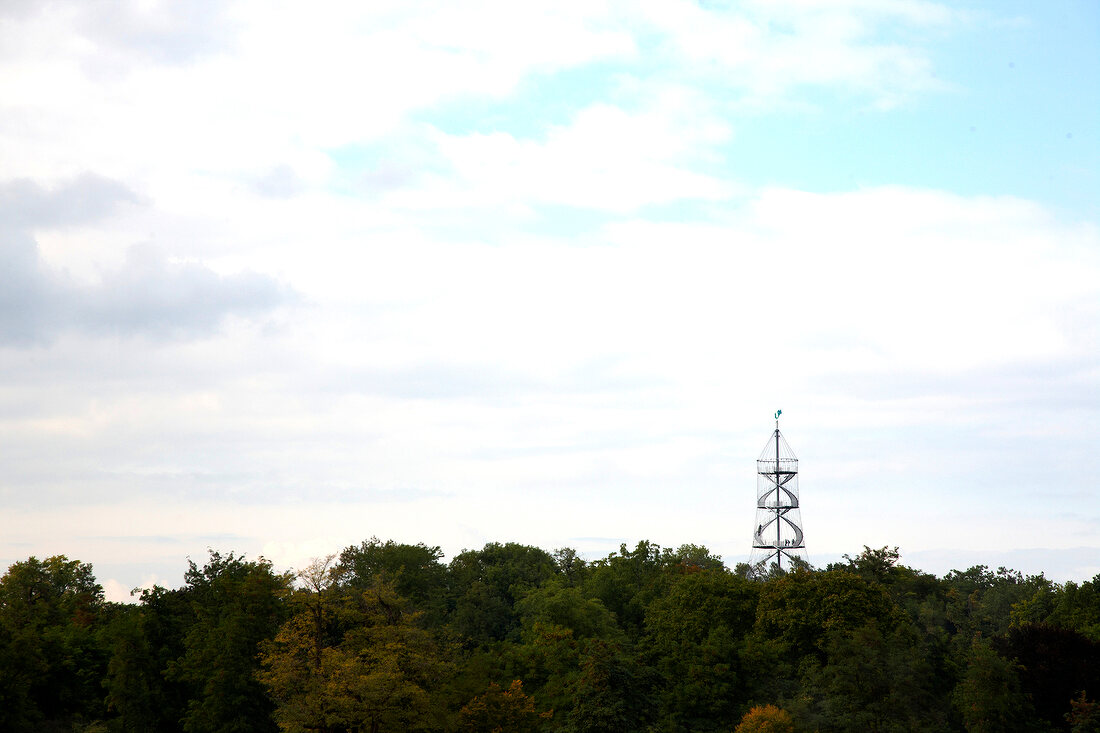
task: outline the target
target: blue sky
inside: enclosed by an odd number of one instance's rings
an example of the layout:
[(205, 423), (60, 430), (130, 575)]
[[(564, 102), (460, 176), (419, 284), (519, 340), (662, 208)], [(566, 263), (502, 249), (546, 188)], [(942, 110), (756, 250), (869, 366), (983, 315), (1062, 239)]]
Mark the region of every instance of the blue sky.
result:
[(0, 12), (0, 512), (0, 563), (60, 553), (92, 563), (114, 599), (137, 585), (178, 585), (186, 560), (212, 548), (265, 555), (288, 569), (372, 536), (440, 544), (446, 553), (511, 540), (599, 556), (637, 540), (705, 544), (733, 563), (748, 558), (754, 519), (755, 460), (781, 407), (784, 433), (802, 461), (803, 518), (810, 560), (821, 564), (868, 546), (899, 545), (905, 562), (939, 573), (981, 562), (1078, 580), (1100, 573), (1100, 361), (1100, 12), (1095, 3), (941, 3), (918, 0), (793, 0), (734, 3), (326, 3), (312, 8), (238, 0), (187, 5), (135, 0), (92, 10), (82, 2), (8, 3)]

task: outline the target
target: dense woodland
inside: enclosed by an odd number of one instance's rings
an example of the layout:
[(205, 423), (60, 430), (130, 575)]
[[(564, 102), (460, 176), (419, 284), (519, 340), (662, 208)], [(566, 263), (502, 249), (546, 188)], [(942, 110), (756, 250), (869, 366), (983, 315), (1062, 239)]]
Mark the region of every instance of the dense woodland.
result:
[(0, 580), (0, 731), (372, 731), (607, 731), (1076, 731), (1100, 731), (1100, 576), (1078, 585), (979, 566), (937, 577), (900, 565), (896, 549), (870, 549), (824, 569), (802, 568), (753, 579), (743, 565), (732, 571), (704, 547), (661, 548), (646, 541), (591, 562), (566, 549), (554, 552), (512, 543), (464, 551), (445, 564), (439, 547), (369, 540), (301, 570), (296, 576), (276, 572), (269, 561), (212, 551), (202, 566), (191, 561), (181, 588), (145, 590), (136, 604), (107, 603), (89, 565), (62, 557), (18, 561)]

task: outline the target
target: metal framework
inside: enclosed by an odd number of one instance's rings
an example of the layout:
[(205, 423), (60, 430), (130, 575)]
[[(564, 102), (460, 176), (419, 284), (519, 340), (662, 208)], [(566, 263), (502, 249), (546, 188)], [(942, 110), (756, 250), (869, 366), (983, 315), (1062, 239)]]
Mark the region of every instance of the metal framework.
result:
[(773, 564), (782, 572), (784, 556), (788, 559), (788, 568), (793, 566), (792, 557), (804, 561), (806, 556), (799, 504), (798, 481), (798, 460), (778, 429), (780, 410), (776, 415), (776, 428), (757, 461), (757, 483), (756, 522), (750, 563), (755, 573), (766, 574)]

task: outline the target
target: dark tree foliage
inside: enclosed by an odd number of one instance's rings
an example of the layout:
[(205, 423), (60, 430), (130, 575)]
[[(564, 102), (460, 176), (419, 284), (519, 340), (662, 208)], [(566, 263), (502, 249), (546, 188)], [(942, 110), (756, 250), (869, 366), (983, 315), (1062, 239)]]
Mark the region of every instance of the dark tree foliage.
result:
[(1100, 573), (1090, 581), (1080, 584), (1068, 582), (1054, 595), (1050, 602), (1050, 612), (1046, 619), (1031, 619), (1036, 621), (1044, 620), (1048, 623), (1059, 627), (1072, 629), (1095, 641), (1100, 642)]
[(954, 694), (954, 702), (960, 712), (967, 733), (1026, 733), (1048, 730), (1040, 724), (1030, 700), (1021, 690), (1018, 673), (1020, 669), (1018, 664), (997, 654), (988, 642), (978, 639), (972, 644), (967, 659), (965, 670)]
[(181, 588), (145, 590), (135, 605), (106, 603), (89, 565), (59, 557), (14, 563), (0, 580), (0, 730), (74, 733), (244, 731), (483, 731), (671, 733), (744, 730), (809, 731), (1096, 732), (1100, 721), (1100, 579), (1064, 584), (980, 565), (939, 578), (902, 565), (897, 548), (869, 548), (821, 571), (804, 564), (757, 578), (742, 567), (731, 572), (705, 548), (688, 544), (672, 550), (644, 541), (589, 562), (567, 547), (553, 552), (510, 542), (461, 552), (445, 565), (440, 547), (371, 539), (299, 570), (297, 587), (266, 560), (212, 552), (204, 566), (190, 563)]
[(614, 613), (622, 627), (634, 638), (639, 638), (643, 629), (645, 608), (652, 599), (659, 595), (663, 568), (661, 548), (653, 543), (643, 541), (630, 551), (624, 543), (618, 553), (612, 553), (605, 559), (595, 561), (586, 579), (585, 590), (588, 594), (600, 599), (608, 609)]
[(1053, 584), (1041, 575), (1024, 577), (1021, 573), (1001, 567), (995, 573), (984, 566), (974, 566), (965, 571), (953, 571), (947, 574), (943, 581), (949, 589), (947, 619), (960, 639), (971, 639), (976, 633), (988, 638), (1007, 631), (1013, 620), (1012, 611), (1015, 606), (1026, 603)]
[(536, 712), (533, 699), (524, 694), (522, 681), (514, 680), (508, 688), (504, 689), (492, 682), (486, 692), (471, 699), (459, 712), (459, 729), (465, 733), (495, 733), (499, 731), (509, 731), (509, 733), (538, 733), (543, 723), (553, 717), (552, 712)]
[(564, 583), (571, 586), (581, 586), (588, 574), (589, 565), (578, 554), (573, 548), (560, 548), (553, 553), (554, 562), (559, 576)]
[(0, 730), (37, 730), (64, 729), (101, 718), (105, 713), (100, 685), (106, 672), (107, 658), (97, 633), (105, 612), (102, 588), (95, 582), (91, 565), (55, 555), (42, 562), (34, 557), (12, 565), (0, 581)]
[(184, 591), (155, 587), (141, 592), (139, 606), (129, 607), (115, 616), (103, 637), (110, 659), (104, 684), (108, 707), (116, 717), (115, 722), (118, 729), (169, 733), (178, 730), (192, 692), (191, 687), (181, 681), (169, 679), (165, 672), (184, 654), (184, 637), (196, 617)]
[(1071, 701), (1071, 711), (1064, 716), (1070, 728), (1071, 733), (1100, 733), (1100, 702), (1089, 700), (1083, 691), (1079, 697)]
[(831, 570), (822, 572), (796, 571), (777, 578), (765, 584), (761, 591), (756, 620), (757, 629), (763, 637), (777, 641), (788, 659), (800, 659), (812, 654), (821, 662), (825, 661), (825, 638), (828, 631), (852, 631), (874, 621), (884, 632), (891, 632), (904, 622), (903, 615), (882, 586), (872, 581), (842, 570)]
[(640, 541), (632, 551), (623, 543), (618, 553), (611, 553), (607, 558), (593, 562), (585, 580), (585, 592), (600, 599), (617, 617), (621, 626), (633, 640), (638, 640), (644, 631), (645, 610), (649, 603), (663, 594), (676, 576), (708, 569), (724, 569), (721, 559), (710, 554), (705, 547), (687, 544), (676, 550), (664, 549), (648, 541)]
[(865, 731), (869, 733), (882, 733), (896, 731), (947, 731), (950, 712), (946, 700), (937, 700), (933, 694), (932, 668), (912, 642), (911, 630), (901, 627), (884, 634), (873, 621), (862, 627), (851, 630), (832, 629), (827, 632), (825, 645), (826, 661), (822, 665), (813, 660), (804, 666), (800, 696), (790, 701), (789, 706), (808, 727), (823, 732)]
[(340, 554), (336, 574), (346, 586), (362, 590), (373, 587), (379, 579), (392, 585), (397, 593), (413, 602), (424, 614), (424, 621), (431, 626), (438, 625), (442, 620), (446, 609), (447, 567), (441, 561), (444, 554), (438, 546), (430, 547), (422, 543), (411, 545), (388, 540), (384, 542), (373, 536), (369, 541), (344, 549)]
[(1017, 673), (1022, 691), (1029, 697), (1038, 716), (1055, 728), (1069, 730), (1065, 717), (1070, 708), (1069, 701), (1085, 691), (1100, 690), (1100, 644), (1073, 630), (1035, 624), (1011, 628), (1005, 636), (994, 639), (993, 646), (1002, 656), (1013, 660), (1019, 665)]
[(195, 616), (184, 638), (184, 653), (168, 667), (168, 677), (189, 686), (191, 696), (181, 722), (185, 733), (220, 731), (227, 733), (248, 733), (277, 730), (271, 718), (273, 706), (256, 677), (259, 667), (259, 649), (261, 642), (273, 638), (286, 615), (284, 600), (290, 588), (290, 575), (275, 574), (268, 560), (248, 561), (231, 553), (224, 555), (211, 550), (207, 564), (201, 568), (192, 561), (185, 575), (185, 593)]
[(558, 570), (553, 556), (541, 549), (515, 543), (490, 543), (480, 550), (466, 550), (455, 557), (450, 564), (451, 590), (453, 602), (451, 621), (457, 632), (476, 644), (498, 641), (518, 632), (519, 618), (514, 609), (517, 600), (529, 590), (537, 587), (557, 575)]
[(709, 569), (681, 576), (664, 596), (652, 602), (646, 612), (644, 646), (646, 657), (662, 675), (661, 706), (663, 727), (675, 730), (730, 730), (740, 718), (755, 680), (766, 675), (765, 670), (752, 664), (744, 653), (745, 640), (755, 622), (759, 585), (723, 570)]
[(567, 733), (615, 733), (644, 730), (646, 724), (656, 713), (653, 693), (659, 678), (653, 670), (640, 663), (618, 643), (597, 639), (590, 639), (584, 644), (579, 661), (579, 672), (569, 689), (574, 704), (566, 717), (566, 724), (561, 730)]

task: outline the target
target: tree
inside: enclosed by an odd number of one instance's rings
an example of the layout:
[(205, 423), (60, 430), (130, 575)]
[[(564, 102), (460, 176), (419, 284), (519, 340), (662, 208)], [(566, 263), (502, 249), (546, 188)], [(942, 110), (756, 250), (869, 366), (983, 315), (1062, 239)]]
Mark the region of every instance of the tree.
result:
[(194, 614), (194, 622), (185, 634), (183, 655), (168, 668), (169, 677), (191, 686), (192, 694), (182, 721), (182, 728), (189, 733), (217, 730), (229, 733), (246, 733), (276, 730), (270, 714), (274, 708), (256, 678), (260, 643), (275, 636), (285, 614), (284, 600), (291, 588), (290, 574), (275, 574), (268, 560), (248, 561), (231, 553), (226, 556), (212, 550), (207, 564), (201, 568), (191, 561), (185, 575), (185, 592)]
[(1086, 691), (1082, 691), (1078, 698), (1071, 700), (1071, 710), (1064, 716), (1070, 727), (1071, 733), (1100, 733), (1100, 703), (1087, 700)]
[(553, 553), (554, 562), (558, 574), (566, 585), (575, 586), (581, 585), (589, 570), (588, 564), (578, 554), (574, 548), (560, 548)]
[(166, 670), (184, 654), (184, 638), (194, 619), (194, 613), (183, 590), (167, 590), (158, 586), (141, 592), (139, 606), (126, 606), (114, 616), (104, 634), (105, 642), (111, 654), (104, 683), (108, 708), (115, 715), (123, 731), (177, 732), (192, 693), (191, 686), (166, 675)]
[(565, 733), (630, 733), (644, 729), (654, 715), (653, 692), (659, 681), (655, 671), (640, 664), (617, 643), (594, 638), (585, 642), (580, 658), (579, 672), (568, 688), (573, 705), (566, 717)]
[(1096, 642), (1100, 642), (1100, 573), (1092, 579), (1079, 585), (1071, 581), (1066, 583), (1057, 591), (1047, 623), (1077, 631)]
[(515, 679), (507, 689), (503, 689), (495, 683), (491, 683), (485, 693), (474, 698), (462, 708), (459, 714), (460, 729), (467, 733), (537, 733), (542, 723), (552, 717), (554, 711), (538, 712), (532, 699), (524, 693), (522, 681)]
[(756, 630), (765, 637), (779, 642), (789, 659), (799, 659), (813, 653), (820, 661), (824, 662), (826, 633), (831, 630), (850, 631), (874, 622), (886, 633), (905, 623), (905, 617), (880, 585), (843, 570), (831, 570), (824, 572), (792, 572), (768, 582), (761, 588), (756, 620)]
[(623, 543), (619, 551), (611, 553), (607, 558), (593, 562), (585, 579), (584, 587), (587, 595), (598, 598), (617, 618), (620, 626), (634, 642), (644, 633), (645, 608), (655, 599), (661, 596), (678, 576), (704, 570), (717, 570), (724, 569), (721, 559), (711, 554), (704, 546), (684, 545), (676, 550), (663, 549), (657, 544), (643, 540), (632, 551)]
[(646, 610), (644, 646), (646, 659), (661, 673), (665, 683), (659, 694), (661, 719), (670, 727), (686, 730), (729, 730), (737, 720), (751, 679), (758, 676), (743, 666), (742, 653), (745, 637), (753, 630), (759, 587), (757, 583), (724, 571), (704, 570), (680, 576), (663, 596), (653, 601)]
[(964, 571), (952, 571), (946, 575), (943, 582), (951, 591), (948, 597), (947, 621), (959, 630), (958, 639), (965, 644), (978, 634), (987, 639), (1006, 632), (1013, 620), (1013, 610), (1016, 606), (1023, 612), (1027, 604), (1034, 601), (1037, 594), (1042, 594), (1053, 586), (1043, 575), (1025, 577), (1019, 572), (1000, 567), (994, 572), (979, 564)]
[(954, 701), (961, 714), (968, 733), (1024, 733), (1028, 731), (1038, 730), (1033, 709), (1021, 690), (1018, 677), (1019, 665), (998, 655), (989, 643), (979, 639), (972, 644), (965, 674), (954, 693)]
[(338, 589), (322, 594), (323, 589), (300, 591), (294, 615), (281, 627), (273, 640), (262, 645), (258, 678), (278, 705), (273, 717), (283, 731), (315, 730), (324, 732), (357, 731), (420, 730), (430, 728), (435, 717), (428, 689), (445, 676), (446, 666), (430, 633), (419, 625), (417, 612), (408, 610), (408, 601), (397, 595), (390, 584), (383, 582), (368, 590)]
[(835, 629), (828, 631), (825, 648), (827, 661), (822, 665), (811, 657), (803, 667), (801, 691), (789, 706), (809, 729), (838, 733), (857, 730), (869, 733), (883, 733), (897, 731), (931, 731), (947, 729), (948, 711), (932, 696), (932, 670), (914, 641), (915, 636), (910, 629), (900, 628), (884, 635), (873, 621), (865, 626), (850, 631)]
[(0, 581), (0, 730), (32, 730), (54, 725), (67, 727), (77, 722), (94, 720), (104, 715), (100, 683), (106, 672), (106, 656), (98, 642), (97, 631), (105, 609), (102, 587), (95, 580), (91, 565), (57, 555), (41, 561), (34, 557), (11, 565)]
[(843, 565), (839, 564), (831, 565), (826, 569), (842, 569), (871, 581), (883, 584), (889, 584), (890, 580), (896, 575), (898, 561), (900, 557), (899, 549), (886, 547), (873, 549), (865, 545), (863, 551), (854, 558), (846, 554), (843, 556), (847, 563)]
[(658, 593), (662, 568), (660, 546), (648, 541), (640, 541), (632, 551), (623, 543), (617, 553), (612, 553), (606, 558), (593, 562), (585, 584), (586, 595), (598, 598), (617, 618), (621, 627), (635, 640), (641, 636), (644, 623), (645, 607)]
[(572, 630), (574, 638), (580, 639), (595, 637), (607, 640), (623, 640), (623, 635), (613, 616), (598, 599), (584, 597), (579, 588), (565, 585), (557, 579), (553, 579), (528, 592), (514, 605), (524, 632), (531, 630), (536, 623), (549, 624)]
[(752, 707), (744, 716), (734, 733), (794, 733), (795, 729), (792, 716), (786, 711), (772, 704)]
[(1063, 727), (1070, 700), (1084, 690), (1100, 690), (1100, 644), (1072, 630), (1037, 624), (1024, 624), (1010, 629), (1006, 636), (992, 640), (993, 648), (1006, 658), (1014, 660), (1019, 666), (1017, 672), (1022, 692), (1030, 699), (1038, 716), (1055, 727)]
[(490, 643), (519, 635), (519, 618), (514, 610), (515, 602), (528, 591), (541, 585), (557, 573), (554, 557), (540, 549), (515, 543), (490, 543), (480, 550), (466, 550), (455, 557), (449, 566), (454, 604), (451, 622), (455, 630), (474, 645)]
[(447, 567), (441, 561), (443, 554), (441, 548), (420, 543), (414, 545), (390, 541), (382, 542), (375, 536), (357, 546), (350, 546), (342, 551), (335, 571), (341, 582), (353, 588), (363, 590), (373, 587), (379, 578), (392, 585), (397, 594), (407, 599), (419, 610), (423, 612), (423, 619), (430, 627), (442, 623), (446, 608)]

